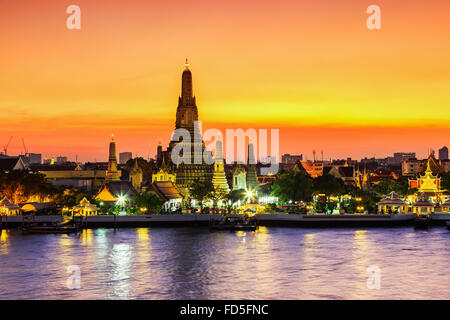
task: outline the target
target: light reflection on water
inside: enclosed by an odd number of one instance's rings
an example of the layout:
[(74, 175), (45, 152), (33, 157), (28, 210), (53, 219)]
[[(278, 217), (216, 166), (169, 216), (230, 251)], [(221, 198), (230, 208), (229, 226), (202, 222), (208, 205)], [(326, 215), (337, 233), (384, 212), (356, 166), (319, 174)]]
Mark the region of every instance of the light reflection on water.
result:
[[(362, 299), (366, 298), (383, 299), (450, 299), (450, 277), (447, 272), (450, 259), (450, 232), (444, 228), (434, 228), (427, 232), (407, 228), (385, 229), (316, 229), (262, 228), (257, 232), (210, 232), (206, 229), (179, 228), (175, 229), (108, 229), (86, 230), (77, 235), (23, 235), (16, 230), (4, 231), (0, 234), (0, 299)], [(371, 290), (366, 287), (367, 267), (377, 265), (381, 270), (381, 290)], [(72, 265), (79, 265), (81, 272), (81, 289), (74, 290), (67, 289), (66, 282), (70, 275), (66, 269)]]

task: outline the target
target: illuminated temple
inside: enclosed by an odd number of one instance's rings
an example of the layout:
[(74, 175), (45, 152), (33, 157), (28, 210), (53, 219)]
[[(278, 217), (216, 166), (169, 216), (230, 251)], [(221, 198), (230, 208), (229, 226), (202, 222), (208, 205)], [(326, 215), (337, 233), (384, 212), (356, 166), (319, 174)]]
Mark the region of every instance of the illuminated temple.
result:
[(427, 160), (420, 169), (416, 179), (409, 179), (409, 188), (419, 190), (416, 194), (412, 196), (410, 200), (414, 201), (418, 200), (420, 195), (426, 195), (431, 200), (435, 203), (440, 203), (446, 200), (443, 195), (444, 191), (441, 187), (441, 180), (440, 175), (444, 173), (444, 171), (435, 158), (433, 153), (431, 153)]
[[(213, 165), (206, 163), (203, 155), (205, 152), (205, 146), (201, 136), (201, 128), (197, 125), (198, 117), (198, 111), (196, 103), (196, 99), (193, 93), (192, 78), (192, 74), (186, 61), (185, 69), (182, 74), (182, 90), (179, 98), (177, 110), (176, 114), (175, 129), (184, 129), (188, 131), (190, 136), (190, 141), (183, 141), (174, 134), (168, 148), (164, 153), (166, 161), (173, 167), (176, 175), (176, 183), (186, 194), (191, 184), (196, 180), (204, 181), (211, 180), (213, 175)], [(190, 163), (174, 163), (171, 154), (173, 149), (180, 143), (185, 150), (190, 150), (188, 155), (180, 153), (182, 157), (190, 160)]]

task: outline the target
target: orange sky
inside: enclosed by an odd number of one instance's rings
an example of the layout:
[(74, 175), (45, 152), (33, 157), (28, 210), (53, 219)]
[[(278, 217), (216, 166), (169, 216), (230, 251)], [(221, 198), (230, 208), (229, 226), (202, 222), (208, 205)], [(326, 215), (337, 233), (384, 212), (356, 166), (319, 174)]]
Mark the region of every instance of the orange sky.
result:
[[(21, 137), (25, 139), (29, 152), (40, 152), (47, 156), (67, 155), (70, 159), (106, 161), (109, 136), (115, 133), (118, 151), (131, 151), (145, 157), (154, 155), (159, 138), (167, 145), (174, 126), (175, 114), (185, 56), (190, 60), (200, 117), (206, 128), (280, 128), (280, 153), (304, 153), (311, 160), (313, 150), (324, 150), (325, 158), (386, 156), (395, 151), (415, 151), (423, 157), (429, 148), (439, 148), (450, 143), (450, 2), (442, 0), (416, 1), (313, 0), (273, 1), (235, 0), (221, 1), (78, 0), (62, 1), (1, 0), (0, 5), (0, 110), (3, 120), (0, 129), (0, 146), (5, 145), (10, 136), (15, 136), (9, 148), (10, 155), (23, 152)], [(372, 32), (366, 28), (366, 7), (377, 3), (381, 8), (382, 30)], [(82, 30), (67, 30), (66, 25), (66, 7), (74, 3), (81, 7)]]

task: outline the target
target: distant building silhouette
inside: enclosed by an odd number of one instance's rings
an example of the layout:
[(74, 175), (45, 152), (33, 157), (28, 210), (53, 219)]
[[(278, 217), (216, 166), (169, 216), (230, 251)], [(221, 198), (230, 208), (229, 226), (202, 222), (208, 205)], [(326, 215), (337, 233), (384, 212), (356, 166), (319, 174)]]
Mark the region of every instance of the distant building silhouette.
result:
[(439, 156), (439, 160), (448, 160), (449, 158), (448, 152), (448, 148), (445, 146), (438, 150)]

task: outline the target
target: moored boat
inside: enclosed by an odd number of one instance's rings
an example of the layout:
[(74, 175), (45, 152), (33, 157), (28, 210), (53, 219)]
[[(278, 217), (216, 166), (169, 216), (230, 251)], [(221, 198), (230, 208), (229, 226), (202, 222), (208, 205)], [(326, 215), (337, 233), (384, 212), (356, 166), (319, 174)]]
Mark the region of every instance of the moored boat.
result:
[(209, 226), (210, 230), (217, 231), (254, 231), (258, 229), (256, 222), (256, 220), (242, 217), (225, 217), (220, 220), (211, 220)]
[(30, 225), (28, 226), (24, 226), (22, 227), (22, 231), (23, 233), (36, 234), (64, 234), (75, 233), (79, 231), (81, 229), (76, 226), (65, 226), (61, 225), (45, 226), (34, 225)]
[(428, 216), (417, 216), (414, 220), (414, 228), (417, 229), (428, 229), (431, 223), (431, 218)]

